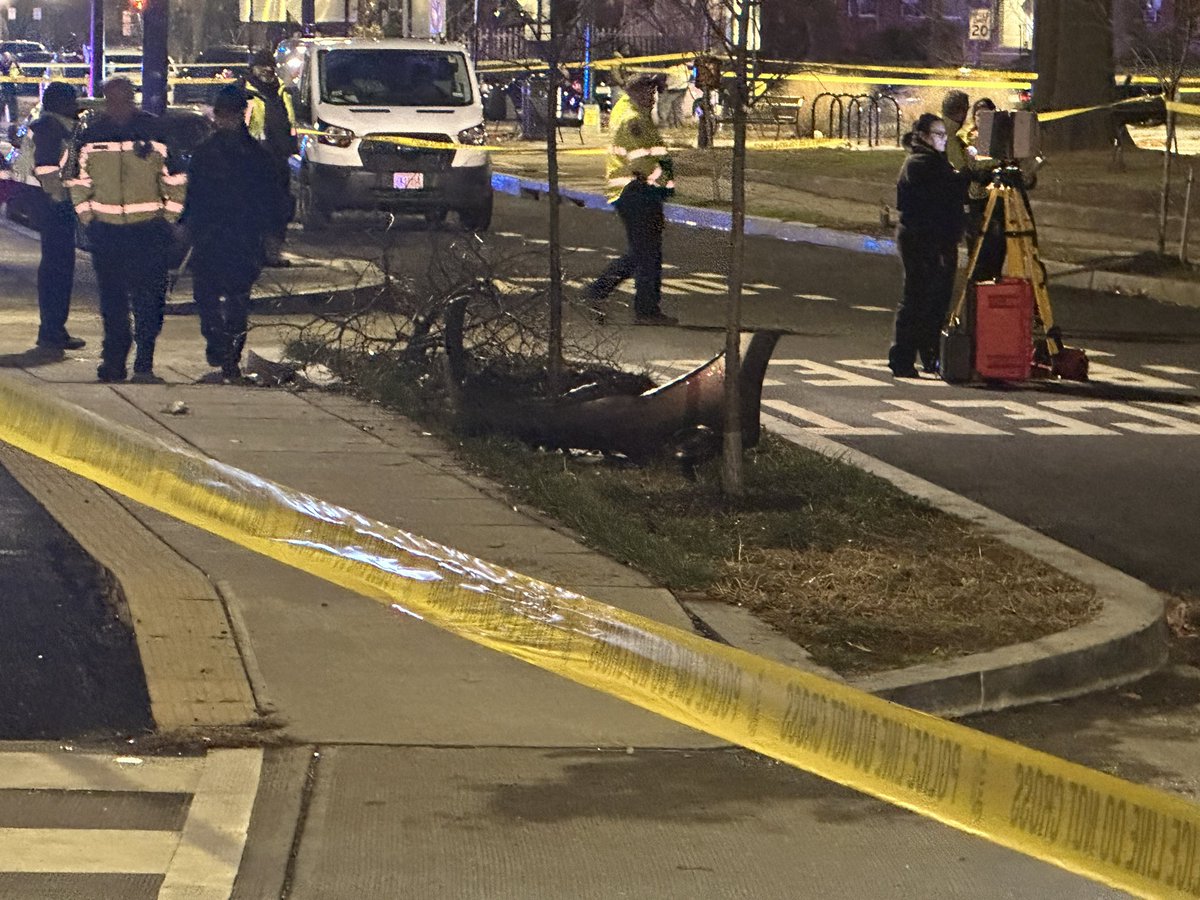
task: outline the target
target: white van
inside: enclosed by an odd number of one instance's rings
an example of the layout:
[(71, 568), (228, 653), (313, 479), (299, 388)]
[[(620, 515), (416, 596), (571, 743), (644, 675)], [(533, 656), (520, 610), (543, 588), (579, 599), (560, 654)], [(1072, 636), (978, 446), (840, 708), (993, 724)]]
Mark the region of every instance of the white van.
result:
[[(482, 104), (476, 75), (466, 50), (460, 45), (413, 39), (330, 39), (312, 40), (304, 56), (295, 111), (300, 138), (300, 156), (292, 162), (298, 220), (306, 230), (324, 227), (334, 211), (352, 209), (424, 214), (428, 222), (436, 225), (454, 210), (465, 228), (478, 232), (490, 226), (493, 202), (490, 157), (482, 147), (486, 142)], [(447, 146), (413, 146), (395, 138)]]

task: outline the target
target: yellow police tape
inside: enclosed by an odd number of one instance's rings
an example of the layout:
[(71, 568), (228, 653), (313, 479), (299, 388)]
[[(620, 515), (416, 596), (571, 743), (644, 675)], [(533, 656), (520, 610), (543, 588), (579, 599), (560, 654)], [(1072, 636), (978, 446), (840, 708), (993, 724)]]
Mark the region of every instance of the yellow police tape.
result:
[(80, 410), (10, 375), (0, 375), (0, 439), (164, 513), (434, 624), (452, 633), (700, 730), (1093, 879), (1148, 897), (1200, 897), (1200, 807), (1174, 795), (1131, 783), (911, 709), (536, 581), (374, 520)]
[[(478, 151), (505, 154), (543, 154), (547, 151), (545, 143), (532, 143), (523, 145), (501, 144), (465, 144), (385, 134), (369, 134), (361, 137), (367, 140), (418, 149)], [(795, 139), (760, 140), (752, 139), (747, 141), (747, 148), (757, 150), (802, 150), (846, 146), (846, 140), (823, 138), (799, 138)], [(606, 155), (609, 151), (607, 146), (595, 147), (557, 147), (558, 155), (594, 156)], [(296, 128), (297, 135), (319, 136), (323, 132), (308, 128)], [(669, 147), (670, 152), (681, 152), (695, 150), (691, 147)]]

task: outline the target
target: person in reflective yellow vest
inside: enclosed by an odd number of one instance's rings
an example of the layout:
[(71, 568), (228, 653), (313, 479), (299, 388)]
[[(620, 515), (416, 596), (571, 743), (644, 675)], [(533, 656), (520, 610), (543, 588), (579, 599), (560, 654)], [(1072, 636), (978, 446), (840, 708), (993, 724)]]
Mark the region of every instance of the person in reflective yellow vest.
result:
[(131, 344), (136, 343), (132, 380), (143, 383), (162, 383), (153, 371), (155, 345), (163, 323), (172, 228), (182, 212), (186, 189), (186, 173), (170, 171), (160, 119), (136, 108), (134, 87), (127, 78), (115, 77), (104, 83), (104, 111), (89, 122), (77, 140), (76, 171), (63, 173), (78, 219), (87, 227), (99, 289), (104, 335), (97, 377), (102, 382), (123, 382), (127, 377), (126, 365)]
[(291, 216), (289, 158), (298, 151), (293, 103), (291, 95), (278, 77), (274, 57), (270, 50), (264, 48), (254, 54), (250, 71), (244, 85), (248, 103), (247, 124), (251, 137), (260, 142), (271, 158), (277, 184), (289, 200), (280, 216), (275, 221), (267, 239), (265, 262), (268, 266), (288, 266), (288, 261), (281, 255), (288, 223)]
[(657, 92), (664, 87), (665, 79), (661, 73), (644, 73), (631, 78), (625, 86), (626, 94), (616, 104), (610, 118), (612, 140), (606, 160), (608, 195), (625, 226), (628, 242), (626, 253), (612, 262), (585, 292), (585, 297), (598, 321), (604, 321), (604, 303), (617, 285), (632, 275), (635, 279), (634, 323), (650, 325), (674, 325), (677, 320), (661, 311), (661, 280), (665, 198), (674, 192), (672, 163), (661, 135), (651, 116)]

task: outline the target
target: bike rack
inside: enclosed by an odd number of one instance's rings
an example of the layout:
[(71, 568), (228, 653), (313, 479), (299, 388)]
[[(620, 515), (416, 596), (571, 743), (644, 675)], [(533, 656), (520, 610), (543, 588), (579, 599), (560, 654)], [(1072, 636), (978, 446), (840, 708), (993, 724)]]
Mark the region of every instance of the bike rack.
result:
[(842, 100), (851, 96), (843, 94), (835, 94), (831, 92), (824, 92), (815, 97), (812, 104), (810, 116), (810, 134), (816, 134), (816, 118), (819, 104), (822, 99), (829, 98), (830, 102), (829, 109), (829, 123), (827, 135), (832, 137), (834, 132), (834, 113), (836, 107), (838, 124), (837, 133), (838, 138), (844, 137), (845, 117)]
[[(889, 104), (895, 113), (896, 133), (896, 145), (900, 147), (902, 134), (901, 109), (895, 98), (885, 94), (870, 94), (854, 95), (823, 92), (813, 99), (810, 114), (810, 134), (815, 133), (819, 103), (828, 98), (829, 104), (828, 129), (826, 133), (828, 137), (855, 141), (861, 145), (864, 138), (863, 120), (865, 113), (866, 123), (865, 138), (870, 148), (882, 144), (882, 130), (881, 125), (885, 106)], [(835, 131), (835, 112), (837, 126)]]

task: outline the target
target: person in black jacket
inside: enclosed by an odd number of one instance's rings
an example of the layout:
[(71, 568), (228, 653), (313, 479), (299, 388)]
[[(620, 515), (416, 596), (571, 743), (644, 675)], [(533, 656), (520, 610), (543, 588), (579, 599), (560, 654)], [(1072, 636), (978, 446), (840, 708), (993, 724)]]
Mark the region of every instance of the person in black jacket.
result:
[(896, 315), (894, 338), (887, 362), (895, 378), (918, 378), (915, 362), (919, 354), (926, 372), (937, 372), (940, 331), (948, 312), (957, 262), (957, 247), (963, 232), (967, 179), (952, 167), (944, 155), (948, 137), (945, 121), (932, 113), (923, 114), (904, 140), (909, 152), (897, 181), (897, 208), (900, 216), (897, 239), (904, 270), (903, 295)]
[(239, 85), (228, 85), (220, 90), (213, 101), (215, 132), (194, 151), (189, 168), (189, 189), (181, 221), (191, 239), (194, 294), (209, 365), (220, 369), (225, 381), (241, 380), (240, 360), (246, 337), (251, 289), (260, 274), (264, 259), (264, 245), (286, 200), (267, 151), (252, 138), (245, 123), (247, 99)]
[(75, 350), (83, 348), (86, 342), (69, 334), (66, 327), (73, 285), (76, 249), (76, 215), (69, 193), (63, 183), (62, 172), (68, 161), (68, 151), (74, 141), (77, 124), (77, 98), (73, 86), (60, 82), (53, 82), (45, 88), (42, 99), (43, 114), (30, 126), (25, 150), (32, 152), (35, 178), (43, 190), (39, 206), (41, 254), (37, 278), (40, 323), (36, 342), (39, 347), (55, 350)]

